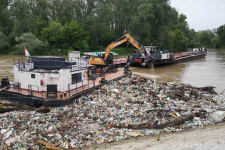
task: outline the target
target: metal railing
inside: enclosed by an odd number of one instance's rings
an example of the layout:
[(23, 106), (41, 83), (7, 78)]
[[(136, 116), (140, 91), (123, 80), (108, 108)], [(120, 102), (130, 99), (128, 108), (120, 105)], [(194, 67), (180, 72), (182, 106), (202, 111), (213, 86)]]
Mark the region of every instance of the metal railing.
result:
[[(29, 95), (33, 96), (33, 92), (35, 92), (40, 93), (39, 88), (39, 86), (32, 85), (28, 84), (28, 89)], [(33, 90), (32, 87), (37, 87), (37, 90)], [(42, 96), (43, 98), (43, 95)]]
[(88, 59), (82, 58), (77, 58), (70, 62), (71, 63), (76, 62), (76, 65), (70, 66), (71, 70), (71, 73), (73, 71), (80, 70), (82, 68), (86, 68), (90, 66), (91, 65), (87, 63), (90, 62)]
[[(73, 62), (69, 62), (56, 60), (33, 60), (32, 62), (30, 57), (28, 58), (22, 58), (16, 57), (14, 58), (13, 59), (14, 65), (17, 67), (19, 71), (26, 71), (36, 69), (52, 70), (56, 70), (64, 68), (72, 68), (73, 64), (75, 66), (81, 66), (81, 64), (79, 63), (74, 64)], [(33, 63), (33, 68), (31, 69), (27, 69), (25, 63)]]
[[(93, 80), (84, 79), (84, 80), (71, 83), (68, 84), (68, 88), (69, 96), (74, 95), (78, 93), (80, 93), (93, 87), (95, 87), (95, 81)], [(71, 89), (71, 85), (76, 85), (74, 89)], [(84, 81), (87, 81), (87, 84), (84, 84)], [(78, 87), (78, 84), (80, 84), (82, 85)]]

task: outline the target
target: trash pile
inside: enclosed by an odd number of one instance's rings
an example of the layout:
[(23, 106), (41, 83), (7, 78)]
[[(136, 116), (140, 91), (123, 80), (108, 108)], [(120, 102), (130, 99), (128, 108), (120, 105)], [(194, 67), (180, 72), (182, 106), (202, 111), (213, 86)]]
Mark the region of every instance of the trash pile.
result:
[(224, 96), (216, 94), (212, 87), (198, 88), (188, 85), (180, 83), (162, 83), (143, 78), (139, 78), (131, 76), (117, 81), (112, 81), (89, 94), (83, 96), (76, 100), (73, 104), (63, 107), (52, 108), (50, 112), (46, 113), (40, 113), (36, 111), (14, 111), (0, 114), (0, 150), (9, 147), (13, 149), (27, 148), (38, 149), (46, 147), (53, 147), (51, 149), (61, 149), (81, 148), (92, 144), (109, 143), (118, 140), (122, 140), (134, 137), (156, 134), (163, 132), (175, 132), (190, 128), (194, 128), (214, 124), (217, 122), (222, 122), (225, 117), (225, 100)]

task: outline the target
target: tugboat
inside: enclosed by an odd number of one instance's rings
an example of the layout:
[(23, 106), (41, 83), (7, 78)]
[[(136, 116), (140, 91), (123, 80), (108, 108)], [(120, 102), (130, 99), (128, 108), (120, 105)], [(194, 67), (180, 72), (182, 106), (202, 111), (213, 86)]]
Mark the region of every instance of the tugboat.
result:
[[(88, 71), (91, 66), (90, 64), (90, 60), (82, 57), (80, 57), (80, 52), (76, 51), (71, 51), (73, 52), (69, 52), (69, 61), (66, 61), (65, 57), (59, 56), (36, 56), (25, 58), (14, 58), (14, 81), (10, 82), (8, 78), (1, 79), (0, 92), (0, 99), (8, 100), (13, 102), (17, 102), (28, 105), (37, 107), (44, 106), (60, 106), (68, 104), (74, 101), (76, 97), (88, 92), (103, 84), (100, 83), (101, 78), (99, 77), (94, 80), (89, 78)], [(119, 68), (118, 72), (105, 75), (105, 80), (110, 81), (125, 76), (123, 70)]]

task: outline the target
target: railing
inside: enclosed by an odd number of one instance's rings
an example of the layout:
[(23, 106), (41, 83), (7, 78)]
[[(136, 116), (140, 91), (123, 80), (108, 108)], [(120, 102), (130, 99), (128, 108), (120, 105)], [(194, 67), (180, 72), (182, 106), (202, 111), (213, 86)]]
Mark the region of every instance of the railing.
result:
[[(93, 87), (95, 87), (95, 81), (93, 80), (84, 79), (84, 80), (71, 83), (68, 84), (68, 88), (69, 96), (74, 95), (78, 93), (82, 92), (89, 89)], [(76, 85), (74, 89), (71, 89), (71, 85)], [(85, 81), (87, 81), (87, 84), (84, 84)], [(78, 84), (80, 84), (82, 85), (78, 87)]]
[[(30, 71), (28, 70), (38, 69), (51, 70), (51, 71), (60, 69), (65, 68), (71, 68), (71, 72), (72, 71), (80, 70), (80, 68), (87, 68), (89, 66), (88, 62), (90, 61), (84, 58), (78, 58), (73, 61), (74, 62), (69, 62), (54, 60), (35, 60), (31, 61), (31, 58), (20, 58), (16, 57), (18, 58), (13, 58), (14, 66), (15, 64), (16, 68), (17, 66), (19, 71)], [(28, 68), (26, 67), (26, 63), (30, 63), (32, 64), (32, 68)]]
[(90, 62), (88, 59), (82, 58), (76, 58), (72, 60), (71, 63), (76, 62), (76, 65), (70, 66), (71, 68), (71, 73), (73, 71), (80, 70), (80, 68), (88, 68), (86, 67), (91, 66), (87, 63)]
[(17, 88), (19, 94), (20, 93), (22, 92), (21, 87), (21, 83), (17, 82), (16, 81), (13, 85), (12, 83), (13, 87), (13, 88)]
[[(40, 93), (39, 88), (39, 86), (32, 85), (28, 84), (28, 89), (29, 95), (33, 96), (33, 92), (35, 92)], [(32, 87), (37, 87), (37, 90), (33, 90)], [(43, 95), (42, 96), (43, 98)]]

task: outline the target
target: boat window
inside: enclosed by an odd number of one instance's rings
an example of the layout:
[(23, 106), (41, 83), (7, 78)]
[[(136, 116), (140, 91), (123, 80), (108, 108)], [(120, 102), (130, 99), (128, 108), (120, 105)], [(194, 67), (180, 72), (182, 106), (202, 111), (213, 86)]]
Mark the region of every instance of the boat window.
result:
[(76, 73), (71, 75), (72, 77), (72, 83), (76, 83), (81, 82), (82, 78), (81, 77), (81, 73)]
[(35, 78), (35, 74), (31, 74), (31, 78)]

